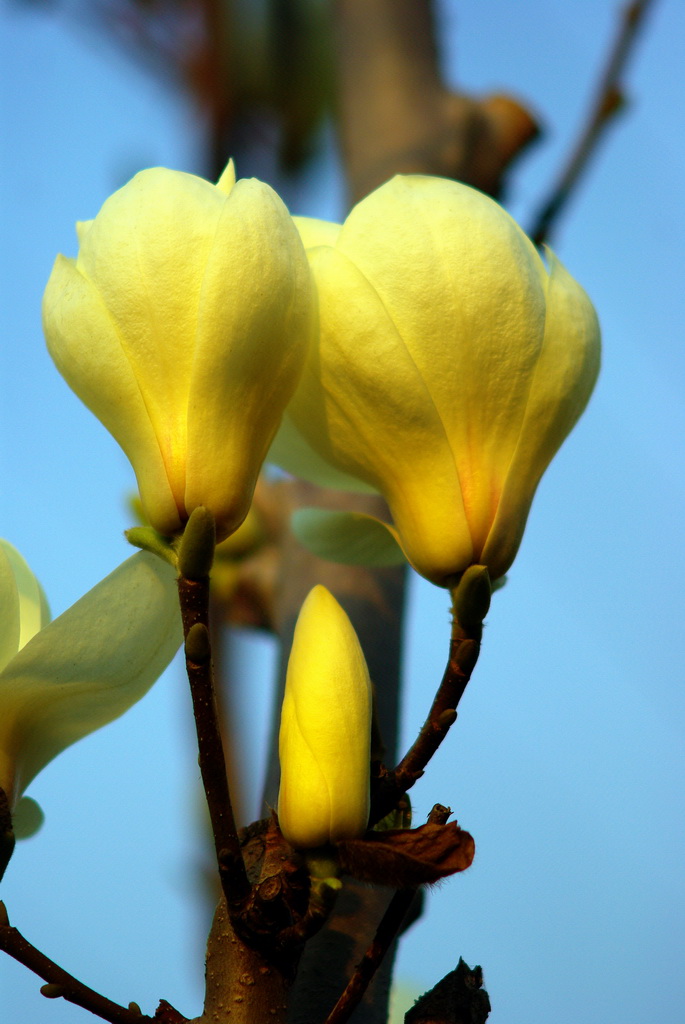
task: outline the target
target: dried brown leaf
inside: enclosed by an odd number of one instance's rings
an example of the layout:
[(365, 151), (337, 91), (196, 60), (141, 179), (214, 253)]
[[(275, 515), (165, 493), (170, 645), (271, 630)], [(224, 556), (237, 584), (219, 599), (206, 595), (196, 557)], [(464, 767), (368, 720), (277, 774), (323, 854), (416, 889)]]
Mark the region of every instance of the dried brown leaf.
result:
[(469, 867), (474, 857), (475, 844), (471, 835), (453, 822), (445, 824), (426, 824), (416, 829), (404, 829), (369, 832), (363, 839), (343, 841), (337, 844), (339, 862), (342, 870), (361, 881), (401, 888), (409, 888), (424, 884), (430, 884)]

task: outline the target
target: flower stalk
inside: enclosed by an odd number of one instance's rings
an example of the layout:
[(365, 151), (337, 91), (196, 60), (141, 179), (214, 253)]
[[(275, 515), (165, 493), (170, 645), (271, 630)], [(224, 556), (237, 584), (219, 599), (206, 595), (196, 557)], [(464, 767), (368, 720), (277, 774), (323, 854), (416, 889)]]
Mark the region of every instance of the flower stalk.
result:
[(472, 566), (463, 575), (452, 591), (452, 624), (448, 662), (428, 715), (422, 726), (416, 739), (394, 770), (377, 779), (372, 799), (371, 824), (378, 822), (395, 807), (400, 797), (422, 776), (426, 766), (443, 741), (457, 717), (457, 708), (479, 658), (484, 617), (489, 607), (490, 584), (487, 570), (480, 566)]
[(237, 913), (249, 893), (249, 884), (243, 860), (231, 801), (215, 696), (209, 627), (209, 570), (212, 558), (206, 555), (210, 548), (213, 552), (214, 524), (211, 515), (202, 507), (191, 515), (179, 552), (179, 564), (184, 572), (196, 578), (180, 575), (177, 582), (185, 642), (185, 656), (198, 742), (198, 758), (210, 816), (221, 886), (231, 913)]

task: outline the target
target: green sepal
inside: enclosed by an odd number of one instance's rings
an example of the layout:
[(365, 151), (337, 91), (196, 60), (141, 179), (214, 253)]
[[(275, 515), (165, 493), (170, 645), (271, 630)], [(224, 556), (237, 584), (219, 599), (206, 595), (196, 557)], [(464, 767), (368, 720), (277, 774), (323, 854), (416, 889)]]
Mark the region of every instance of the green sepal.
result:
[(200, 580), (209, 576), (213, 562), (216, 545), (216, 525), (214, 517), (210, 510), (203, 506), (198, 506), (191, 514), (186, 525), (180, 542), (178, 556), (178, 566), (181, 576), (186, 579), (195, 580)]
[(311, 878), (328, 884), (333, 888), (339, 888), (339, 882), (338, 877), (339, 869), (333, 848), (329, 847), (322, 847), (304, 851), (304, 858)]
[(125, 536), (128, 542), (133, 546), (152, 553), (171, 565), (174, 569), (178, 569), (178, 556), (172, 541), (159, 533), (149, 526), (136, 526), (125, 531)]
[(310, 910), (315, 910), (324, 917), (328, 915), (342, 886), (339, 876), (340, 869), (332, 847), (326, 847), (305, 851), (304, 857), (310, 876)]
[(291, 516), (291, 527), (298, 540), (316, 556), (341, 564), (386, 567), (403, 564), (406, 560), (392, 527), (371, 516), (358, 513), (308, 508), (298, 510)]
[(453, 605), (453, 613), (456, 620), (464, 629), (470, 630), (480, 627), (489, 609), (492, 591), (489, 573), (486, 566), (478, 565), (471, 565), (461, 576), (458, 583), (451, 590)]

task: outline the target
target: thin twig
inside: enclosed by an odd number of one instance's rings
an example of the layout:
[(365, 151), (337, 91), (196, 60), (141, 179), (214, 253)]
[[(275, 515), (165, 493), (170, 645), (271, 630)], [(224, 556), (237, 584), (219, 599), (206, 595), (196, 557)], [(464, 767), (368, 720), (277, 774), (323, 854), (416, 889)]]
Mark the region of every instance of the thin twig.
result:
[[(111, 1024), (143, 1024), (154, 1021), (150, 1017), (139, 1013), (136, 1009), (127, 1008), (115, 1003), (82, 983), (51, 960), (30, 943), (16, 928), (8, 924), (0, 924), (0, 948), (5, 952), (45, 981), (48, 985), (57, 987), (48, 990), (45, 994), (54, 997), (60, 996), (69, 1002), (78, 1005)], [(0, 904), (0, 908), (4, 911), (4, 905)]]
[(312, 937), (323, 927), (331, 913), (338, 895), (338, 890), (327, 883), (315, 884), (313, 878), (310, 885), (308, 904), (306, 911), (295, 924), (281, 930), (278, 937), (281, 947), (295, 949)]
[(393, 896), (379, 925), (373, 940), (356, 969), (344, 991), (326, 1019), (325, 1024), (342, 1024), (348, 1019), (363, 997), (369, 984), (387, 951), (397, 935), (416, 893), (415, 888), (397, 890)]
[[(417, 893), (417, 887), (396, 890), (383, 916), (373, 940), (369, 946), (342, 994), (326, 1019), (325, 1024), (344, 1024), (362, 999), (372, 979), (390, 946), (398, 934), (408, 911)], [(450, 809), (436, 803), (428, 817), (428, 822), (432, 824), (445, 824), (451, 814)]]
[(585, 125), (558, 180), (552, 189), (548, 198), (541, 206), (534, 220), (530, 236), (537, 245), (541, 246), (550, 236), (552, 227), (559, 217), (598, 145), (606, 128), (624, 104), (624, 94), (621, 81), (629, 57), (637, 38), (644, 17), (654, 0), (637, 0), (623, 8), (619, 28)]
[(200, 626), (206, 644), (201, 657), (186, 644), (186, 666), (190, 687), (198, 741), (198, 758), (210, 816), (221, 883), (230, 913), (237, 912), (247, 896), (250, 888), (241, 850), (228, 785), (225, 759), (215, 697), (209, 634), (209, 577), (193, 580), (182, 577), (177, 580), (185, 640), (193, 628)]
[(481, 628), (472, 629), (469, 635), (454, 618), (451, 637), (449, 658), (444, 674), (428, 715), (415, 741), (394, 770), (381, 777), (372, 799), (371, 825), (380, 820), (396, 805), (398, 798), (420, 778), (426, 766), (444, 739), (457, 716), (456, 710), (474, 669), (480, 652)]

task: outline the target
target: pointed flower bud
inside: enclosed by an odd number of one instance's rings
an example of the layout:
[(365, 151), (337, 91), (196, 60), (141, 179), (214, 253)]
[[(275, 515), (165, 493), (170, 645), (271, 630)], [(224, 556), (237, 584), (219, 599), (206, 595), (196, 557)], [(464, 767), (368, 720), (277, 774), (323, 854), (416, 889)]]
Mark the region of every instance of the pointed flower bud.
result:
[(372, 697), (367, 666), (353, 626), (340, 605), (325, 587), (317, 584), (304, 602), (297, 622), (288, 667), (279, 738), (281, 780), (278, 804), (279, 823), (283, 834), (293, 846), (306, 849), (361, 836), (366, 830), (369, 813), (370, 737)]
[(52, 623), (42, 589), (21, 555), (7, 541), (0, 541), (0, 785), (12, 808), (33, 778), (49, 761), (72, 743), (116, 718), (140, 699), (170, 662), (182, 639), (174, 572), (170, 566), (145, 551), (131, 557)]
[(299, 379), (315, 319), (312, 282), (302, 242), (283, 203), (270, 187), (254, 179), (236, 181), (231, 162), (216, 186), (194, 175), (158, 168), (144, 170), (106, 201), (95, 220), (79, 225), (79, 253), (75, 261), (58, 255), (42, 302), (44, 330), (51, 355), (69, 385), (115, 437), (134, 466), (146, 515), (154, 528), (165, 536), (179, 533), (194, 508), (204, 504), (215, 516), (219, 541), (238, 527), (248, 511), (256, 478), (285, 406)]
[[(431, 581), (445, 586), (472, 564), (485, 565), (494, 581), (506, 573), (519, 547), (529, 509), (540, 477), (587, 404), (599, 370), (600, 334), (594, 308), (582, 289), (550, 252), (547, 269), (529, 239), (501, 207), (482, 193), (450, 180), (420, 176), (397, 176), (359, 203), (340, 229), (314, 221), (300, 221), (319, 293), (320, 333), (273, 450), (274, 461), (309, 479), (348, 483), (353, 476), (384, 494), (392, 513), (397, 538), (411, 564)], [(327, 474), (320, 469), (323, 461), (333, 469)]]

